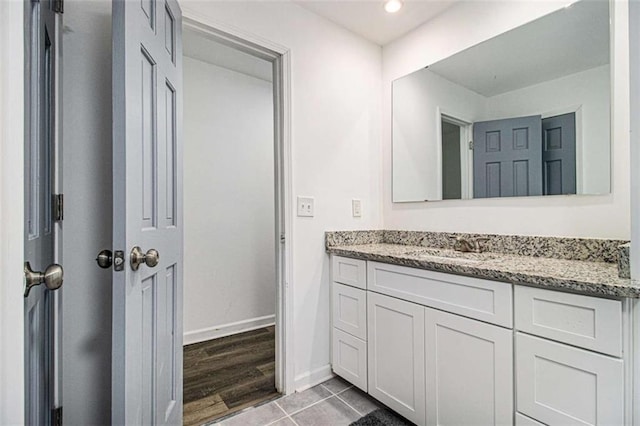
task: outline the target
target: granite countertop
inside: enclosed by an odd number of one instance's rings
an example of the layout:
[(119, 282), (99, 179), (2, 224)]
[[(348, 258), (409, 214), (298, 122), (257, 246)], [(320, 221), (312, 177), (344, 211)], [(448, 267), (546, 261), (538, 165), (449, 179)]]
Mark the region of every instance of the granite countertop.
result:
[(543, 288), (576, 292), (595, 296), (640, 298), (640, 284), (629, 279), (619, 278), (617, 264), (611, 262), (587, 260), (561, 259), (495, 252), (473, 253), (460, 253), (445, 247), (431, 247), (427, 245), (397, 244), (397, 241), (385, 242), (383, 237), (374, 241), (359, 240), (354, 244), (352, 239), (337, 241), (348, 244), (327, 244), (327, 252), (336, 255), (437, 271), (493, 280), (534, 286)]

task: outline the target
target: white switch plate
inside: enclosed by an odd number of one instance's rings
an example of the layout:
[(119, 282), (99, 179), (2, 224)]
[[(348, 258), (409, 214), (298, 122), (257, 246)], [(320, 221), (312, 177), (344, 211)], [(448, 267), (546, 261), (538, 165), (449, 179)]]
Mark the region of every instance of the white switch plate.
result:
[(297, 196), (297, 216), (302, 217), (314, 217), (314, 197), (305, 197)]
[(353, 217), (361, 217), (362, 215), (362, 205), (361, 200), (357, 199), (353, 199), (352, 202), (352, 213)]

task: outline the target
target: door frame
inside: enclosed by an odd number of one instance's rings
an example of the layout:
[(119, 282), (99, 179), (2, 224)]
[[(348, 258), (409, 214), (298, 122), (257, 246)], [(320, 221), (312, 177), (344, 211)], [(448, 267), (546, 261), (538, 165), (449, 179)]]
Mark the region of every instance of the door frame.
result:
[(25, 20), (27, 16), (25, 3), (16, 1), (0, 2), (0, 243), (0, 418), (0, 424), (23, 424), (25, 419), (24, 372), (24, 336), (23, 287), (19, 284), (23, 282), (24, 242), (23, 195), (24, 177), (23, 151), (25, 134), (24, 54)]
[(292, 289), (293, 241), (292, 164), (291, 139), (291, 53), (289, 48), (211, 19), (205, 15), (196, 12), (183, 5), (183, 28), (203, 33), (212, 39), (233, 48), (273, 63), (275, 164), (276, 226), (277, 279), (275, 325), (275, 386), (279, 392), (286, 395), (294, 392), (294, 373), (292, 332), (293, 328), (293, 293)]

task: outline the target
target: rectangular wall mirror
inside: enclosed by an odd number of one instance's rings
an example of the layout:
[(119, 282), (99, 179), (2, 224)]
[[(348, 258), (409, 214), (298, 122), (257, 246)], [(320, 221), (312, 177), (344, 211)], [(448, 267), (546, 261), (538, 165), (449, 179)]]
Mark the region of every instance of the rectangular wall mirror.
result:
[(398, 79), (393, 82), (393, 202), (406, 202), (522, 196), (603, 194), (610, 193), (610, 117), (611, 82), (610, 71), (610, 31), (609, 2), (605, 0), (582, 0)]

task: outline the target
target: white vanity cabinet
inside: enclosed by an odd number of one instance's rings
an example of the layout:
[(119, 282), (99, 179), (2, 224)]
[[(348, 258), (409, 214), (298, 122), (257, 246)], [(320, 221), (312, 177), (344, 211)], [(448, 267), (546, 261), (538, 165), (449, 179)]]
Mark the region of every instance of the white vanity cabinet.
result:
[(376, 262), (342, 258), (334, 255), (332, 259), (332, 363), (333, 371), (418, 425), (516, 425), (521, 426), (548, 425), (630, 425), (630, 407), (625, 405), (625, 365), (631, 355), (625, 354), (624, 323), (630, 328), (629, 318), (624, 316), (623, 301), (549, 290)]
[(624, 363), (622, 357), (622, 305), (620, 301), (518, 286), (515, 289), (516, 358), (517, 370), (516, 375), (517, 411), (546, 425), (625, 425), (624, 408)]
[(331, 314), (332, 326), (332, 368), (335, 373), (366, 392), (367, 388), (367, 303), (366, 280), (366, 261), (332, 256)]

